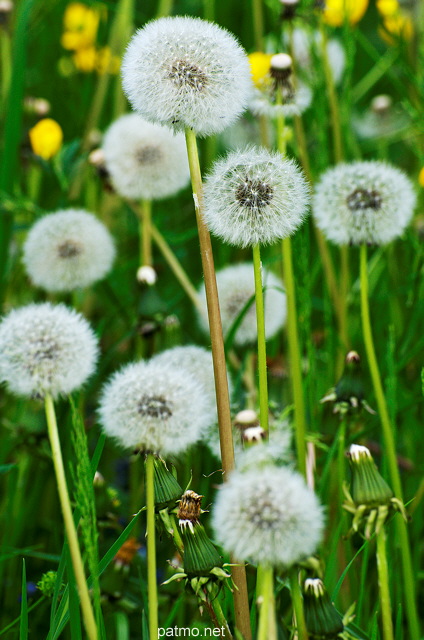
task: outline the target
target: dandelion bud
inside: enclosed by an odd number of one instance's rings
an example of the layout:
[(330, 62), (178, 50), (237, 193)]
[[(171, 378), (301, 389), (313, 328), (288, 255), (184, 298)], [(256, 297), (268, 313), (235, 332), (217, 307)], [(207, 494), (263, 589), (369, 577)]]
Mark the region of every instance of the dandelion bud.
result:
[(201, 512), (201, 500), (203, 496), (197, 494), (193, 491), (189, 490), (182, 495), (177, 516), (179, 520), (184, 547), (184, 571), (189, 577), (194, 576), (207, 576), (216, 567), (222, 567), (223, 562), (215, 547), (211, 542), (199, 520)]
[(268, 244), (291, 235), (297, 230), (306, 216), (309, 200), (309, 190), (305, 179), (301, 171), (293, 161), (284, 158), (278, 153), (274, 153), (262, 148), (253, 148), (232, 152), (224, 159), (216, 162), (205, 182), (204, 194), (205, 210), (205, 220), (211, 232), (230, 244), (242, 247), (253, 246), (257, 244)]
[[(233, 342), (237, 346), (242, 346), (257, 341), (256, 308), (254, 298), (255, 292), (253, 264), (248, 263), (235, 264), (221, 270), (216, 273), (223, 330), (224, 335), (226, 338), (240, 317), (242, 318), (236, 329)], [(271, 272), (263, 267), (262, 274), (265, 290), (265, 331), (267, 340), (271, 339), (284, 325), (286, 318), (286, 297), (282, 281)], [(198, 313), (198, 319), (200, 325), (205, 332), (209, 331), (205, 313)], [(206, 297), (205, 288), (203, 283), (198, 293), (203, 306), (206, 311)]]
[(10, 390), (17, 395), (43, 398), (48, 393), (54, 398), (62, 394), (68, 394), (82, 385), (93, 372), (98, 355), (97, 339), (87, 322), (81, 315), (63, 305), (44, 304), (31, 304), (11, 312), (0, 322), (0, 380), (6, 382)]
[[(286, 468), (269, 465), (259, 469), (251, 468), (244, 471), (233, 471), (228, 480), (220, 489), (213, 510), (213, 527), (217, 541), (230, 553), (241, 560), (247, 560), (254, 563), (288, 568), (314, 553), (321, 538), (323, 527), (323, 513), (315, 494), (308, 488), (300, 475)], [(260, 449), (263, 445), (259, 444), (249, 450)]]
[(343, 631), (344, 627), (342, 616), (336, 610), (323, 583), (320, 579), (307, 579), (304, 584), (304, 606), (305, 620), (309, 638), (312, 640), (321, 640), (325, 639), (332, 640), (336, 640)]
[(333, 413), (339, 413), (341, 417), (347, 414), (352, 414), (357, 413), (364, 408), (370, 413), (375, 413), (368, 404), (365, 397), (365, 388), (362, 377), (360, 355), (355, 351), (350, 351), (345, 358), (345, 367), (342, 376), (336, 385), (320, 402), (334, 402)]
[(232, 34), (212, 23), (189, 17), (171, 17), (152, 21), (136, 32), (126, 51), (122, 67), (123, 87), (133, 108), (149, 121), (168, 126), (177, 130), (184, 130), (187, 126), (202, 136), (206, 136), (221, 132), (244, 111), (251, 85), (247, 56)]
[(72, 291), (80, 287), (86, 287), (105, 277), (111, 268), (115, 255), (114, 241), (105, 225), (92, 214), (83, 210), (69, 209), (46, 215), (36, 222), (30, 230), (23, 247), (23, 260), (27, 273), (34, 284), (50, 292)]
[(173, 474), (168, 469), (163, 459), (159, 457), (155, 456), (153, 460), (154, 464), (154, 488), (155, 506), (158, 511), (170, 505), (175, 503), (182, 493), (182, 489)]
[(237, 427), (241, 430), (246, 429), (250, 427), (254, 427), (259, 425), (257, 412), (251, 409), (246, 409), (237, 413), (235, 417), (234, 424)]
[(103, 475), (98, 471), (96, 471), (93, 480), (93, 486), (96, 487), (103, 487), (105, 484), (105, 480)]
[(157, 274), (154, 268), (148, 265), (144, 265), (138, 268), (136, 276), (137, 280), (140, 284), (145, 284), (149, 286), (153, 286), (157, 280)]
[(402, 171), (386, 163), (377, 161), (363, 161), (365, 162), (342, 163), (326, 171), (317, 185), (313, 199), (313, 212), (317, 225), (328, 239), (339, 245), (386, 244), (401, 234), (411, 219), (415, 205), (416, 197), (410, 180)]
[(364, 446), (354, 444), (350, 446), (349, 457), (352, 473), (352, 483), (351, 492), (354, 502), (358, 505), (364, 504), (370, 506), (389, 503), (393, 496), (393, 492), (380, 474), (375, 464), (368, 448)]
[(9, 23), (10, 16), (14, 8), (14, 3), (10, 0), (0, 0), (0, 27), (3, 26), (7, 27)]
[(113, 186), (117, 193), (125, 198), (154, 200), (166, 198), (176, 193), (188, 184), (190, 177), (184, 136), (180, 134), (175, 135), (166, 128), (145, 120), (137, 114), (133, 113), (122, 116), (109, 127), (105, 133), (102, 145), (106, 168)]

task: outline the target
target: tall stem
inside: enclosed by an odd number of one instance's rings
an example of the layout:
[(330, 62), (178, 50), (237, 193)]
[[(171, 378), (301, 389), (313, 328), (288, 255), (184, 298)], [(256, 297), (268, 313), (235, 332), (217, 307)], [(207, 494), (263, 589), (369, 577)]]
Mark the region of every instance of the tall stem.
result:
[(72, 563), (80, 599), (83, 618), (89, 640), (97, 640), (98, 636), (96, 624), (88, 590), (81, 554), (79, 547), (77, 533), (74, 522), (70, 502), (61, 450), (53, 399), (48, 393), (45, 398), (45, 409), (48, 431), (59, 496)]
[(393, 625), (392, 621), (390, 597), (388, 567), (386, 551), (386, 535), (385, 528), (383, 525), (376, 537), (377, 539), (377, 547), (376, 552), (380, 598), (383, 634), (384, 640), (394, 640)]
[(153, 454), (148, 453), (146, 457), (145, 465), (146, 479), (146, 497), (147, 519), (147, 561), (148, 587), (149, 637), (152, 639), (158, 639), (158, 601), (157, 588), (156, 565), (155, 525), (154, 483), (154, 459)]
[[(203, 188), (195, 133), (187, 127), (186, 132), (186, 141), (199, 239), (206, 294), (214, 371), (220, 441), (222, 464), (224, 472), (224, 478), (227, 479), (230, 472), (234, 467), (234, 450), (225, 355), (224, 344), (213, 256), (210, 235), (202, 217), (203, 205)], [(234, 593), (234, 602), (237, 628), (246, 640), (251, 640), (250, 616), (245, 569), (243, 565), (232, 567), (232, 576), (236, 586)]]
[(152, 266), (152, 237), (151, 226), (152, 204), (151, 200), (147, 200), (143, 199), (141, 203), (140, 235), (140, 266)]
[[(399, 470), (397, 462), (395, 442), (387, 405), (385, 398), (374, 345), (371, 327), (369, 308), (368, 295), (367, 246), (362, 244), (360, 250), (361, 312), (363, 336), (372, 381), (382, 428), (391, 482), (396, 497), (402, 500), (402, 488)], [(405, 521), (401, 518), (396, 518), (397, 534), (401, 552), (405, 602), (411, 640), (419, 640), (420, 636), (418, 616), (416, 607), (415, 580), (407, 530)]]
[(277, 632), (275, 612), (275, 604), (273, 580), (273, 571), (272, 567), (258, 566), (258, 598), (260, 602), (259, 620), (258, 629), (257, 640), (277, 640)]
[(296, 307), (295, 290), (292, 260), (292, 251), (290, 238), (285, 238), (282, 242), (282, 246), (284, 279), (286, 291), (288, 316), (287, 317), (287, 333), (293, 394), (295, 413), (294, 419), (295, 425), (295, 434), (298, 468), (301, 473), (306, 477), (306, 455), (305, 448), (306, 416), (302, 381), (301, 360), (298, 332)]
[(261, 269), (260, 246), (258, 244), (253, 247), (253, 259), (254, 269), (255, 291), (257, 327), (258, 363), (259, 390), (260, 422), (261, 426), (267, 433), (268, 429), (268, 393), (267, 376), (266, 353), (265, 323), (263, 290), (262, 285)]
[(252, 0), (252, 11), (253, 23), (254, 39), (255, 47), (257, 51), (263, 51), (263, 36), (264, 30), (263, 11), (262, 0)]
[(308, 640), (308, 634), (304, 615), (303, 600), (298, 579), (298, 571), (296, 567), (292, 567), (289, 574), (291, 590), (291, 594), (294, 612), (295, 613), (297, 630), (298, 640)]

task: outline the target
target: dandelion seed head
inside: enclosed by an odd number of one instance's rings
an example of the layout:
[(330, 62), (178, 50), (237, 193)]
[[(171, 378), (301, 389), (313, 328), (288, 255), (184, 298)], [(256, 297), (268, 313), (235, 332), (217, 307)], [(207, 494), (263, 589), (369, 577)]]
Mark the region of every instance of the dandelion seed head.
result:
[(123, 87), (134, 109), (148, 120), (180, 130), (190, 127), (200, 136), (206, 136), (221, 132), (244, 111), (251, 88), (251, 80), (247, 56), (232, 34), (217, 25), (197, 18), (185, 17), (173, 17), (154, 20), (136, 32), (127, 49), (122, 66)]
[(173, 134), (169, 129), (147, 121), (137, 114), (133, 113), (122, 116), (109, 126), (105, 134), (102, 145), (106, 168), (113, 186), (117, 193), (126, 198), (155, 200), (169, 197), (176, 193), (188, 184), (190, 176), (184, 136), (180, 134)]
[(67, 394), (80, 387), (94, 371), (98, 355), (97, 339), (87, 322), (81, 315), (63, 305), (53, 305), (49, 303), (28, 305), (12, 311), (0, 322), (0, 380), (6, 383), (11, 392), (19, 396), (42, 397), (49, 393), (54, 398), (62, 394)]
[[(253, 263), (242, 263), (223, 268), (216, 273), (222, 323), (224, 336), (227, 336), (237, 318), (255, 293)], [(263, 283), (266, 288), (264, 293), (265, 305), (265, 331), (267, 339), (271, 339), (284, 325), (286, 318), (286, 297), (282, 281), (274, 274), (263, 267), (262, 271)], [(241, 346), (257, 341), (256, 308), (254, 298), (236, 331), (234, 338), (234, 345)], [(206, 295), (204, 283), (199, 290), (199, 296), (205, 312), (198, 314), (199, 323), (202, 329), (207, 333), (209, 329), (206, 318)]]
[(230, 244), (244, 247), (270, 243), (291, 235), (301, 224), (306, 214), (309, 200), (309, 190), (303, 174), (294, 162), (283, 158), (280, 154), (257, 148), (247, 148), (247, 150), (231, 152), (226, 158), (215, 163), (212, 171), (206, 179), (204, 188), (205, 220), (211, 232)]
[(353, 244), (358, 245), (366, 243), (380, 245), (386, 244), (401, 234), (411, 219), (415, 204), (416, 198), (411, 181), (402, 171), (386, 163), (375, 161), (365, 161), (339, 165), (326, 171), (317, 185), (313, 199), (313, 212), (317, 225), (328, 239), (339, 245)]
[(179, 454), (199, 439), (211, 420), (209, 402), (203, 387), (187, 370), (169, 366), (166, 360), (158, 361), (131, 363), (114, 374), (103, 390), (99, 411), (100, 419), (104, 432), (126, 448), (139, 448), (166, 456)]
[(252, 446), (236, 449), (236, 466), (237, 470), (242, 471), (249, 469), (259, 469), (265, 466), (288, 464), (292, 461), (292, 453), (291, 449), (292, 439), (292, 430), (288, 423), (284, 422), (279, 422), (271, 427), (268, 438), (263, 440)]
[(306, 485), (302, 477), (297, 473), (287, 468), (270, 466), (257, 469), (249, 469), (245, 471), (234, 471), (218, 493), (212, 514), (212, 521), (216, 541), (237, 559), (249, 561), (255, 564), (262, 564), (287, 568), (299, 562), (315, 552), (322, 535), (324, 522), (323, 511), (315, 495)]
[[(315, 71), (313, 60), (313, 49), (317, 49), (317, 53), (321, 58), (322, 42), (322, 34), (318, 31), (311, 32), (302, 28), (298, 27), (293, 30), (292, 41), (293, 56), (297, 67), (307, 73), (313, 83)], [(326, 43), (326, 54), (335, 84), (340, 84), (346, 64), (346, 55), (344, 49), (339, 40), (330, 37)], [(287, 46), (289, 45), (289, 38), (285, 36), (284, 41)]]
[(105, 225), (93, 215), (83, 210), (67, 209), (46, 215), (36, 222), (30, 230), (23, 247), (23, 260), (27, 274), (35, 285), (49, 292), (71, 291), (80, 287), (86, 287), (103, 278), (110, 271), (115, 255), (115, 250), (113, 238)]

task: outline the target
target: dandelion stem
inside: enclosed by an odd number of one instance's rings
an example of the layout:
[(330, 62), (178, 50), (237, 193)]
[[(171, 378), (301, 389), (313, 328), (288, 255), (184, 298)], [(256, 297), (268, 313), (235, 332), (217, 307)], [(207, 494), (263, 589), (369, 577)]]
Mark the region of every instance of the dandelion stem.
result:
[(57, 483), (58, 490), (69, 548), (71, 556), (73, 568), (78, 589), (84, 623), (89, 640), (97, 640), (98, 636), (95, 620), (87, 585), (81, 554), (79, 547), (77, 533), (73, 519), (60, 444), (56, 418), (53, 400), (50, 394), (45, 395), (45, 409), (48, 431)]
[[(196, 136), (193, 130), (186, 128), (186, 140), (195, 209), (204, 277), (210, 330), (215, 383), (222, 464), (226, 480), (229, 473), (234, 467), (234, 450), (225, 355), (224, 345), (218, 295), (210, 234), (202, 218), (203, 202), (203, 188), (197, 146)], [(245, 569), (241, 564), (232, 568), (232, 575), (236, 588), (234, 592), (234, 602), (237, 628), (246, 640), (251, 640), (250, 616)]]
[(159, 3), (158, 9), (156, 14), (156, 18), (166, 17), (170, 15), (172, 13), (173, 7), (173, 0), (160, 0)]
[(196, 290), (190, 279), (172, 250), (161, 233), (159, 231), (156, 226), (152, 222), (151, 229), (152, 238), (155, 243), (173, 272), (175, 276), (188, 296), (196, 307), (200, 310), (203, 308)]
[(388, 568), (386, 550), (386, 535), (385, 528), (383, 525), (376, 537), (377, 546), (376, 551), (380, 599), (383, 635), (384, 640), (393, 640), (394, 638), (390, 599), (389, 582)]
[(263, 50), (263, 38), (264, 28), (263, 11), (262, 0), (252, 0), (252, 13), (253, 21), (254, 39), (256, 50), (260, 52)]
[(151, 220), (152, 212), (152, 204), (151, 200), (143, 199), (141, 203), (140, 236), (140, 266), (152, 266), (152, 245), (151, 247), (152, 237), (151, 228), (152, 224)]
[(156, 566), (155, 524), (154, 484), (154, 456), (150, 452), (146, 457), (145, 465), (146, 481), (145, 479), (146, 493), (147, 523), (147, 561), (148, 587), (149, 637), (153, 639), (158, 638), (158, 600), (157, 589)]
[(258, 244), (253, 247), (253, 260), (254, 268), (255, 290), (257, 329), (258, 361), (259, 393), (260, 417), (260, 423), (265, 432), (268, 432), (268, 394), (267, 375), (266, 352), (265, 324), (263, 291), (262, 282), (261, 269), (260, 246)]
[[(397, 462), (395, 443), (387, 405), (385, 398), (372, 336), (369, 308), (368, 295), (367, 247), (364, 243), (360, 248), (360, 274), (361, 296), (361, 311), (363, 335), (368, 362), (382, 428), (391, 482), (396, 497), (402, 501), (402, 488), (399, 470)], [(415, 583), (407, 529), (403, 518), (397, 518), (396, 523), (399, 543), (401, 551), (405, 602), (411, 640), (419, 640), (420, 636), (419, 625), (416, 606)]]
[(274, 584), (273, 575), (273, 568), (266, 566), (258, 566), (258, 588), (257, 596), (260, 606), (257, 640), (277, 640), (277, 632), (275, 612)]
[(295, 566), (290, 569), (289, 575), (291, 590), (291, 595), (296, 621), (298, 640), (308, 640), (308, 634), (304, 614), (303, 599), (300, 588), (299, 582), (298, 571)]

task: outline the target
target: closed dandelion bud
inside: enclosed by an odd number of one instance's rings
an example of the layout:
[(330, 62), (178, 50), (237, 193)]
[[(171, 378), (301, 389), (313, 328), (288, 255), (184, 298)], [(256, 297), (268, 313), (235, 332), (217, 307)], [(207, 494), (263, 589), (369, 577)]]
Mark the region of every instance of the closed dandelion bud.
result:
[(156, 283), (157, 279), (157, 274), (154, 268), (149, 265), (144, 265), (138, 268), (136, 276), (137, 280), (140, 284), (144, 284), (148, 286), (152, 286)]
[(199, 440), (214, 418), (209, 411), (210, 404), (202, 386), (188, 371), (168, 366), (166, 362), (156, 362), (152, 361), (129, 364), (113, 375), (111, 381), (107, 383), (103, 391), (99, 410), (100, 418), (105, 433), (126, 448), (138, 448), (146, 452), (154, 452), (164, 456), (177, 455)]
[(356, 505), (377, 506), (383, 504), (389, 504), (393, 496), (393, 492), (380, 474), (376, 466), (368, 448), (360, 445), (353, 444), (350, 448), (349, 453), (349, 458), (352, 474), (352, 482), (351, 491), (352, 497)]
[(83, 210), (70, 209), (60, 211), (44, 216), (33, 225), (29, 232), (23, 247), (23, 261), (27, 273), (34, 285), (50, 292), (59, 292), (72, 291), (78, 288), (90, 286), (95, 282), (104, 278), (111, 268), (115, 257), (115, 248), (113, 238), (105, 225), (92, 214)]
[[(245, 560), (258, 564), (288, 568), (300, 562), (314, 553), (321, 539), (324, 524), (323, 511), (314, 493), (307, 487), (303, 478), (297, 473), (287, 468), (269, 465), (261, 468), (251, 468), (241, 471), (233, 471), (228, 480), (219, 490), (212, 514), (212, 521), (215, 537), (225, 550), (240, 560)], [(253, 452), (264, 445), (259, 444), (248, 450)]]
[(182, 494), (182, 489), (173, 474), (168, 469), (164, 460), (154, 455), (154, 488), (155, 506), (157, 510), (161, 510), (167, 506), (175, 503)]
[(94, 371), (98, 355), (97, 339), (86, 320), (79, 314), (63, 305), (53, 305), (49, 303), (28, 305), (12, 311), (0, 322), (0, 381), (6, 382), (11, 392), (17, 395), (44, 398), (47, 393), (54, 398), (67, 394), (81, 387)]
[(215, 163), (212, 171), (206, 179), (204, 189), (205, 221), (211, 232), (230, 244), (241, 247), (254, 246), (258, 244), (269, 244), (293, 234), (302, 223), (306, 215), (309, 202), (309, 190), (302, 172), (294, 162), (266, 149), (253, 147), (230, 153), (226, 158)]
[(306, 625), (309, 637), (313, 640), (336, 640), (344, 629), (343, 619), (334, 606), (323, 583), (320, 579), (307, 579), (304, 584), (304, 609)]
[(198, 495), (194, 491), (188, 490), (183, 495), (181, 499), (177, 516), (181, 530), (181, 534), (184, 545), (184, 571), (189, 577), (194, 576), (208, 576), (215, 567), (222, 567), (223, 563), (221, 557), (207, 535), (205, 529), (199, 520), (201, 512), (201, 500), (203, 496)]
[(341, 417), (347, 414), (353, 414), (359, 412), (364, 408), (371, 413), (375, 413), (368, 405), (365, 398), (365, 388), (363, 382), (361, 368), (360, 357), (358, 353), (354, 351), (350, 351), (347, 355), (345, 361), (345, 367), (341, 378), (334, 388), (325, 397), (321, 399), (321, 403), (326, 402), (333, 402), (334, 406), (333, 413), (339, 413)]
[(386, 163), (377, 161), (363, 161), (365, 162), (343, 163), (325, 171), (316, 187), (313, 199), (313, 214), (317, 225), (328, 239), (339, 245), (355, 245), (368, 244), (383, 245), (400, 236), (412, 217), (416, 199), (412, 184), (407, 176), (400, 170)]
[[(235, 346), (244, 346), (257, 341), (257, 331), (255, 297), (254, 273), (253, 264), (249, 263), (242, 263), (219, 270), (216, 275), (224, 337), (227, 337), (231, 329), (239, 322), (235, 331), (233, 342)], [(286, 318), (286, 297), (282, 281), (271, 272), (263, 267), (262, 274), (265, 289), (264, 293), (265, 311), (265, 332), (267, 340), (272, 339), (284, 325)], [(205, 313), (199, 313), (198, 318), (201, 328), (208, 333), (209, 329)], [(199, 291), (199, 297), (206, 312), (206, 291), (203, 283)]]
[(105, 166), (112, 184), (117, 193), (123, 197), (133, 199), (159, 200), (174, 195), (188, 184), (190, 176), (184, 136), (180, 134), (174, 134), (165, 127), (147, 121), (137, 114), (133, 113), (122, 116), (107, 129), (102, 144)]
[(133, 108), (149, 121), (168, 126), (177, 130), (192, 129), (200, 136), (206, 136), (221, 132), (244, 111), (251, 88), (251, 81), (247, 56), (232, 34), (212, 23), (189, 17), (171, 17), (152, 21), (136, 32), (128, 47), (123, 60), (122, 73), (124, 90)]

